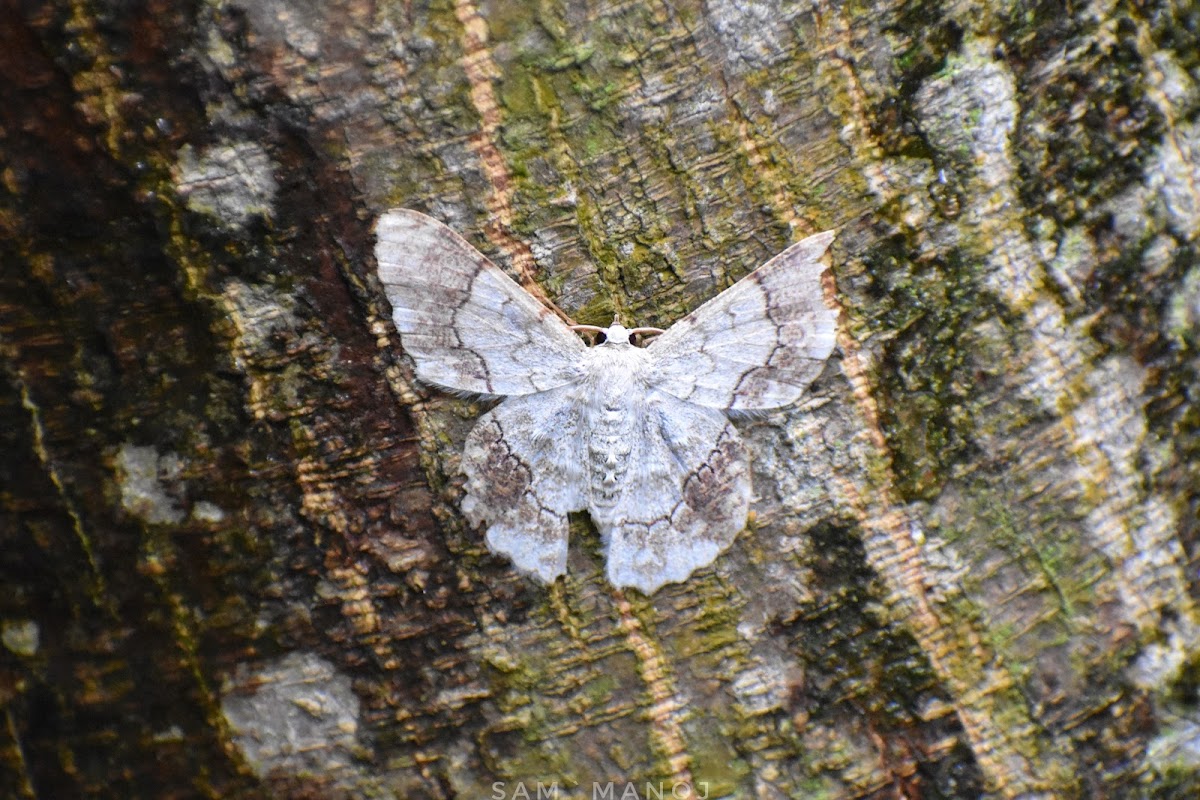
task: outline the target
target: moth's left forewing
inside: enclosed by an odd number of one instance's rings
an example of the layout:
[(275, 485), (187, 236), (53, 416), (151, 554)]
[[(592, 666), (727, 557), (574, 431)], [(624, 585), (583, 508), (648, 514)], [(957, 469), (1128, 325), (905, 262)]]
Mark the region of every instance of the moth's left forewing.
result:
[(408, 209), (393, 209), (381, 215), (376, 225), (376, 256), (379, 277), (393, 310), (393, 320), (406, 352), (413, 360), (420, 380), (459, 392), (495, 395), (523, 395), (547, 390), (578, 380), (586, 348), (579, 338), (558, 318), (452, 230), (432, 218)]
[(674, 325), (647, 348), (653, 359), (655, 386), (683, 400), (712, 408), (749, 411), (782, 407), (796, 402), (821, 370), (834, 345), (836, 314), (825, 302), (820, 278), (826, 268), (820, 260), (834, 237), (829, 230), (795, 244)]

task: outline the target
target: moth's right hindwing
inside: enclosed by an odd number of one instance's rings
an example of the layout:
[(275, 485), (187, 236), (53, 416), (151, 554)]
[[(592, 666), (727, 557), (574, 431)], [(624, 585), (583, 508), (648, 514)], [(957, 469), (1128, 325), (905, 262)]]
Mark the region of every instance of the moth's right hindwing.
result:
[(682, 581), (696, 569), (708, 565), (728, 546), (745, 526), (751, 493), (750, 472), (742, 443), (735, 429), (721, 412), (678, 400), (670, 395), (656, 394), (648, 405), (635, 443), (632, 464), (618, 508), (604, 514), (591, 513), (607, 542), (607, 569), (610, 582), (616, 586), (633, 586), (649, 594), (667, 582)]

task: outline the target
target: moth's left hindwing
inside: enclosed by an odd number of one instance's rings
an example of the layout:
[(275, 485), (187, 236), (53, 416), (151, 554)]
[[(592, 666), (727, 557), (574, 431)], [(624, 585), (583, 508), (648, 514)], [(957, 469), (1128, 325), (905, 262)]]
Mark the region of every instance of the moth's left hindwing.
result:
[(425, 382), (457, 391), (488, 395), (522, 395), (543, 391), (578, 380), (586, 346), (564, 323), (458, 235), (437, 220), (411, 210), (392, 209), (381, 216), (376, 226), (378, 273), (393, 310), (393, 319), (404, 347), (416, 364), (417, 376)]
[(487, 523), (487, 542), (491, 550), (508, 556), (517, 567), (548, 583), (565, 572), (568, 547), (568, 513), (584, 509), (585, 474), (579, 454), (586, 446), (581, 425), (582, 398), (578, 387), (568, 385), (540, 394), (508, 398), (477, 421), (466, 442), (462, 464), (467, 480), (463, 511), (473, 525)]

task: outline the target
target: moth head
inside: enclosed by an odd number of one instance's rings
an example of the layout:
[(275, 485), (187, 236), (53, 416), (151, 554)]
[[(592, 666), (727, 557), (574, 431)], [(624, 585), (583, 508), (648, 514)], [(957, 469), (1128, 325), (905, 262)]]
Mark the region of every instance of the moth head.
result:
[[(607, 327), (601, 327), (589, 325), (571, 325), (571, 329), (587, 336), (590, 342), (603, 344), (644, 346), (647, 337), (663, 334), (663, 329), (642, 327), (629, 329), (620, 324), (615, 317), (611, 326)], [(602, 336), (602, 341), (598, 338)]]
[(618, 322), (614, 321), (612, 325), (602, 330), (605, 336), (606, 343), (618, 345), (623, 344), (629, 344), (631, 331), (623, 326)]

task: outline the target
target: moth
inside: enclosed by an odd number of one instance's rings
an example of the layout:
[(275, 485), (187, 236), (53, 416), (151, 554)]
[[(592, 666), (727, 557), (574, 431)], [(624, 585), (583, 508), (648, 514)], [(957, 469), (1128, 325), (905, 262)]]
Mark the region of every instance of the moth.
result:
[[(487, 546), (545, 584), (566, 573), (569, 513), (587, 510), (602, 537), (609, 581), (617, 587), (635, 587), (648, 594), (713, 562), (746, 525), (752, 493), (748, 455), (727, 413), (763, 411), (796, 403), (819, 373), (835, 342), (835, 313), (823, 301), (820, 260), (834, 236), (831, 231), (809, 237), (786, 250), (667, 329), (628, 329), (615, 321), (608, 328), (575, 327), (603, 335), (593, 346), (448, 227), (423, 214), (398, 208), (384, 213), (376, 225), (378, 274), (393, 309), (393, 322), (422, 382), (457, 393), (505, 398), (480, 418), (467, 438), (461, 462), (466, 479), (462, 511), (473, 526), (485, 525)], [(633, 340), (658, 332), (643, 348)]]

